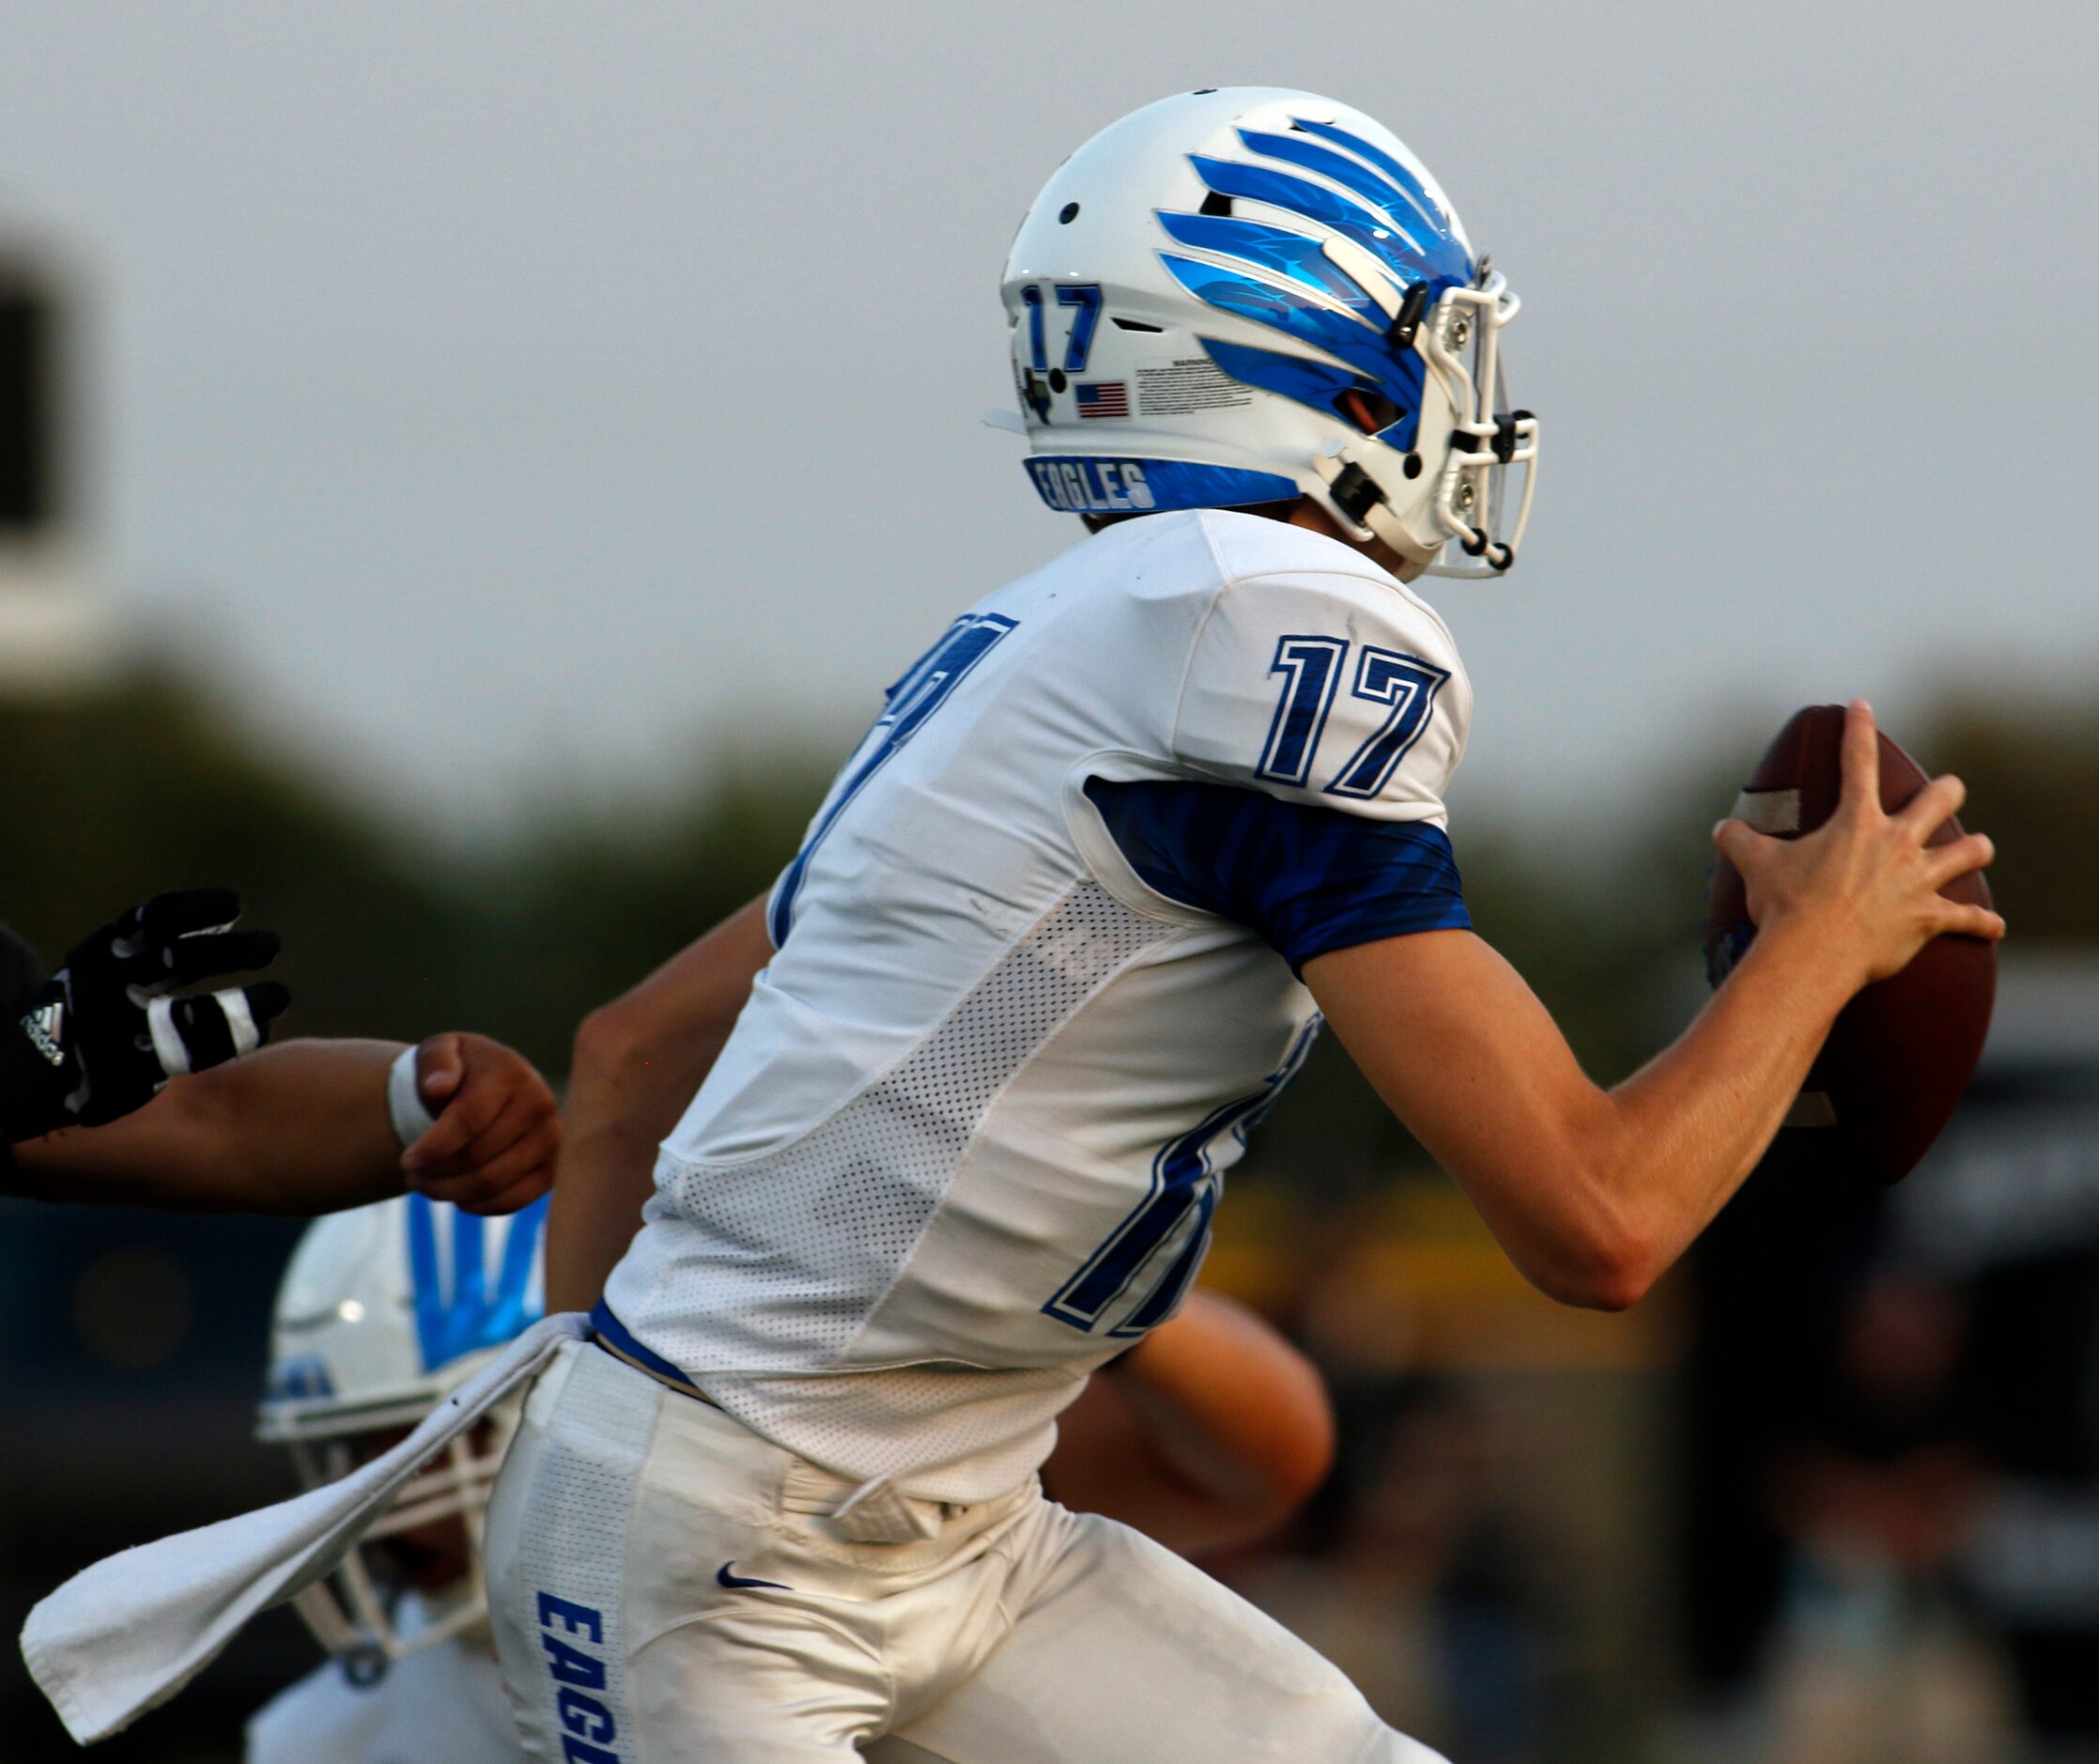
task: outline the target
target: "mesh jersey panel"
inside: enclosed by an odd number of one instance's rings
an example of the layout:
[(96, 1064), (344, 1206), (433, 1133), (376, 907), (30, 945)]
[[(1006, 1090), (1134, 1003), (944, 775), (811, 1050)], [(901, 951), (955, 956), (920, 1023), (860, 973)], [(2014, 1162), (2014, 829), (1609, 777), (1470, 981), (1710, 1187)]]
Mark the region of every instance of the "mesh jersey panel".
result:
[(636, 1254), (618, 1272), (607, 1302), (630, 1327), (639, 1312), (676, 1317), (675, 1323), (643, 1331), (650, 1344), (754, 1430), (816, 1462), (862, 1478), (963, 1459), (980, 1459), (937, 1482), (915, 1477), (910, 1488), (932, 1498), (979, 1500), (1011, 1486), (1046, 1454), (1054, 1419), (1112, 1345), (1058, 1367), (993, 1369), (950, 1364), (833, 1372), (912, 1258), (995, 1096), (1107, 980), (1177, 928), (1136, 913), (1091, 881), (1080, 883), (1011, 950), (915, 1052), (805, 1137), (773, 1153), (736, 1164), (697, 1164), (665, 1154), (648, 1216), (680, 1224), (678, 1253), (638, 1297)]
[[(709, 1374), (705, 1388), (723, 1409), (757, 1432), (831, 1470), (861, 1479), (889, 1476), (915, 1497), (967, 1504), (989, 1499), (1011, 1488), (1036, 1469), (1054, 1447), (1056, 1416), (1077, 1397), (1104, 1351), (1086, 1361), (1047, 1368), (987, 1369), (949, 1365), (930, 1365), (862, 1372), (768, 1378)], [(927, 1462), (931, 1441), (942, 1462)]]

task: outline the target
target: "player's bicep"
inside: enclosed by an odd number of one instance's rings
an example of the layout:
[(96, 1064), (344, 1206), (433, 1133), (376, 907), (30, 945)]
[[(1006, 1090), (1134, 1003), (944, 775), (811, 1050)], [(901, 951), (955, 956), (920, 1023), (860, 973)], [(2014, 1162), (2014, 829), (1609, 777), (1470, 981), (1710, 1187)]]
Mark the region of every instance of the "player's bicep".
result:
[(1313, 958), (1303, 974), (1328, 1022), (1381, 1097), (1435, 1158), (1461, 1184), (1505, 1243), (1535, 1216), (1538, 1189), (1562, 1180), (1592, 1118), (1609, 1110), (1609, 1099), (1586, 1077), (1548, 1012), (1511, 966), (1469, 930), (1446, 930), (1361, 944)]

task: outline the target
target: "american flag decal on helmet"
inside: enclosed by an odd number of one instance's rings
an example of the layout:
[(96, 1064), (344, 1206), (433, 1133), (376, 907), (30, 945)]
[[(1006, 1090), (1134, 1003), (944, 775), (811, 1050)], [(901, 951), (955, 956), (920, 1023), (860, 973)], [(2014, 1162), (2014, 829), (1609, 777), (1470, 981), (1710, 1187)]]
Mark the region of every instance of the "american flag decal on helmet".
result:
[(1079, 418), (1127, 418), (1130, 414), (1127, 383), (1122, 381), (1079, 382), (1074, 389)]

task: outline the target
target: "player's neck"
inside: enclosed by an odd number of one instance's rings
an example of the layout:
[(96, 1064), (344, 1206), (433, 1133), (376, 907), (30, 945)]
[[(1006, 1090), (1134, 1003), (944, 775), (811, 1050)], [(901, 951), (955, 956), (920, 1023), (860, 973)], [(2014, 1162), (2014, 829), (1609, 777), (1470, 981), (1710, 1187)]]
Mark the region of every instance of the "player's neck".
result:
[[(1306, 496), (1293, 503), (1276, 503), (1241, 507), (1234, 511), (1299, 526), (1335, 539), (1353, 549), (1403, 581), (1419, 572), (1391, 547), (1380, 539), (1358, 540), (1345, 531), (1316, 503)], [(1141, 514), (1087, 515), (1080, 517), (1090, 534), (1126, 520), (1145, 518)]]
[(1420, 572), (1390, 546), (1379, 539), (1359, 540), (1344, 531), (1320, 504), (1306, 497), (1273, 517), (1334, 538), (1358, 551), (1399, 580), (1404, 580)]

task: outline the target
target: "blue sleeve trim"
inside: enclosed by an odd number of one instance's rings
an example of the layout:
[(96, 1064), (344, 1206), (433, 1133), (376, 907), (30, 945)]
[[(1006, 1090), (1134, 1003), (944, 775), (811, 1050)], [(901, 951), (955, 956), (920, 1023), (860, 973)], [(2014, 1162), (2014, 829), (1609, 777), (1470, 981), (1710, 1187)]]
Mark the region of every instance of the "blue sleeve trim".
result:
[(1248, 926), (1284, 956), (1295, 972), (1317, 955), (1395, 936), (1471, 926), (1455, 856), (1443, 829), (1427, 823), (1372, 820), (1326, 807), (1304, 805), (1232, 786), (1180, 781), (1117, 782), (1091, 778), (1085, 788), (1127, 861), (1146, 885), (1169, 899)]

